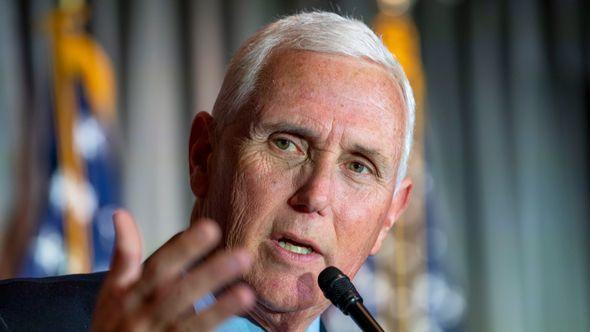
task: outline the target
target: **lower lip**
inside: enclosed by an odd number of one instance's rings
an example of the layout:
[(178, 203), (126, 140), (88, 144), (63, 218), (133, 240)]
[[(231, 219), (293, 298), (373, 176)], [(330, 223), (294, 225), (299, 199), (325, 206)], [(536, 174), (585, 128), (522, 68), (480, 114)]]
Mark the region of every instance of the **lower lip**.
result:
[(298, 262), (307, 263), (312, 262), (321, 258), (321, 255), (316, 252), (313, 252), (309, 254), (300, 254), (289, 251), (280, 246), (278, 240), (269, 240), (270, 242), (271, 251), (277, 256), (281, 259), (291, 262)]

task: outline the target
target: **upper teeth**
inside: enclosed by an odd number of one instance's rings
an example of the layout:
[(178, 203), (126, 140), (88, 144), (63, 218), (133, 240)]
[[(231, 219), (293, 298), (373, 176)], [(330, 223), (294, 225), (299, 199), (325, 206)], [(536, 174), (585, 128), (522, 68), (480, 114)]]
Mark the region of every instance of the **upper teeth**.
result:
[(312, 253), (312, 249), (306, 247), (302, 247), (285, 241), (280, 240), (282, 241), (279, 241), (279, 245), (286, 250), (299, 254), (303, 254), (305, 255), (310, 254)]

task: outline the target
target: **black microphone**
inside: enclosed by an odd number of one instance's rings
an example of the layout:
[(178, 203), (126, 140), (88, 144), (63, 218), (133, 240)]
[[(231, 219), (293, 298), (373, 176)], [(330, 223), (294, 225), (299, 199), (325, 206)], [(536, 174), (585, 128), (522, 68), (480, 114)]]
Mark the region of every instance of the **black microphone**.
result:
[(374, 332), (372, 331), (385, 332), (368, 311), (363, 304), (363, 300), (348, 277), (337, 268), (330, 265), (320, 273), (318, 277), (318, 283), (326, 298), (328, 299), (346, 315), (350, 315), (351, 317), (362, 330), (366, 332)]

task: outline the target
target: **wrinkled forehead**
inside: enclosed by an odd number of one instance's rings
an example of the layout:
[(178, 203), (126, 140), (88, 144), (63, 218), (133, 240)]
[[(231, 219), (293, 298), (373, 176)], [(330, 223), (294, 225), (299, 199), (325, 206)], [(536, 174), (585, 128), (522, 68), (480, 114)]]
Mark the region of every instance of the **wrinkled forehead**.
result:
[[(391, 71), (382, 65), (365, 58), (311, 51), (287, 49), (274, 52), (265, 62), (256, 78), (254, 91), (247, 101), (236, 114), (236, 118), (229, 122), (233, 123), (237, 121), (243, 122), (254, 117), (263, 103), (277, 94), (292, 90), (293, 91), (312, 93), (312, 89), (301, 82), (322, 81), (322, 88), (337, 91), (344, 85), (357, 84), (359, 88), (358, 92), (363, 92), (360, 86), (359, 77), (365, 78), (363, 83), (367, 83), (367, 77), (371, 83), (371, 94), (363, 94), (362, 98), (366, 98), (384, 106), (389, 106), (392, 112), (399, 113), (395, 116), (406, 118), (406, 107), (400, 84)], [(355, 63), (359, 66), (353, 70), (339, 66), (342, 61)], [(330, 69), (323, 72), (319, 71), (323, 69)], [(308, 61), (313, 57), (315, 61)]]
[[(403, 111), (405, 107), (400, 87), (393, 74), (383, 66), (368, 59), (342, 55), (299, 50), (284, 50), (276, 53), (269, 58), (261, 72), (257, 82), (257, 96), (272, 97), (272, 93), (289, 91), (289, 87), (310, 91), (319, 85), (307, 86), (305, 84), (316, 82), (325, 90), (339, 91), (355, 85), (359, 88), (358, 94), (350, 94), (351, 99), (355, 97), (369, 99), (377, 105), (384, 106), (393, 106), (391, 111)], [(364, 88), (371, 87), (370, 94), (359, 89)]]
[[(346, 56), (306, 51), (289, 51), (273, 55), (262, 72), (257, 86), (256, 99), (258, 119), (262, 116), (309, 118), (309, 121), (320, 129), (325, 126), (329, 126), (329, 121), (338, 121), (356, 132), (372, 132), (391, 145), (400, 145), (404, 130), (406, 113), (401, 91), (396, 81), (387, 69), (373, 62), (364, 59)], [(398, 141), (400, 144), (391, 144)]]

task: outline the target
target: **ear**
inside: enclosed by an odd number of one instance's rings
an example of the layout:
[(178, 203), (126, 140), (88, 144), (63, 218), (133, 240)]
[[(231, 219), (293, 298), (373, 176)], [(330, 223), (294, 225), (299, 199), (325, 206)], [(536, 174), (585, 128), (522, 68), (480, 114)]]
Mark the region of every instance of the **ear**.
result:
[(406, 178), (399, 185), (399, 187), (392, 198), (391, 204), (384, 219), (383, 224), (376, 241), (370, 253), (372, 255), (376, 254), (379, 250), (388, 232), (395, 222), (402, 214), (406, 209), (408, 205), (413, 187), (413, 183), (410, 179)]
[(189, 174), (191, 190), (196, 197), (201, 198), (207, 193), (208, 185), (208, 166), (212, 150), (212, 134), (214, 131), (214, 121), (211, 115), (206, 112), (199, 112), (193, 120), (192, 125), (189, 142)]

